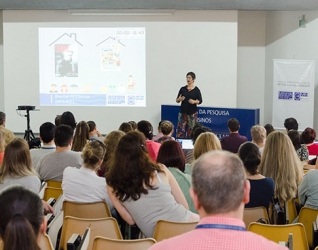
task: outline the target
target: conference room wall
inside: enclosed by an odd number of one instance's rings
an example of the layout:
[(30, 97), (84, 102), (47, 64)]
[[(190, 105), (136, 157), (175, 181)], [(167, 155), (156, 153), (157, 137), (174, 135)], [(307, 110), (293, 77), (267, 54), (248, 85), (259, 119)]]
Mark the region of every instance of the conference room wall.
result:
[[(4, 85), (3, 62), (3, 25), (0, 25), (0, 91), (0, 111), (3, 111), (4, 109)], [(3, 18), (2, 11), (0, 11), (0, 24), (4, 23), (2, 22)]]
[[(196, 83), (200, 88), (203, 94), (204, 106), (236, 108), (237, 101), (237, 11), (177, 11), (173, 16), (123, 16), (119, 17), (111, 16), (70, 16), (67, 11), (3, 11), (4, 65), (4, 89), (5, 93), (3, 110), (7, 113), (7, 126), (15, 132), (24, 132), (26, 122), (24, 117), (20, 117), (16, 113), (17, 106), (26, 104), (35, 105), (41, 111), (31, 112), (31, 127), (35, 133), (43, 121), (53, 121), (56, 115), (68, 110), (73, 112), (77, 120), (95, 120), (101, 133), (105, 133), (118, 128), (122, 121), (148, 119), (156, 128), (160, 118), (160, 110), (161, 104), (175, 104), (175, 98), (180, 87), (186, 84), (185, 75), (188, 71), (194, 71), (197, 75)], [(38, 64), (38, 38), (37, 31), (38, 27), (109, 27), (110, 26), (146, 26), (147, 40), (146, 51), (147, 107), (143, 108), (83, 107), (40, 107), (38, 96), (39, 75)]]
[[(274, 11), (266, 13), (266, 30), (265, 75), (265, 97), (264, 118), (265, 122), (270, 122), (272, 118), (273, 81), (273, 59), (286, 59), (305, 60), (317, 60), (318, 56), (318, 11)], [(317, 84), (318, 76), (318, 62), (316, 61), (315, 78), (315, 92), (314, 117), (314, 129), (318, 132), (318, 82)], [(305, 28), (300, 28), (298, 24), (299, 18), (304, 14), (307, 23)], [(302, 110), (298, 112), (306, 112), (306, 110)], [(311, 126), (309, 123), (307, 126)]]

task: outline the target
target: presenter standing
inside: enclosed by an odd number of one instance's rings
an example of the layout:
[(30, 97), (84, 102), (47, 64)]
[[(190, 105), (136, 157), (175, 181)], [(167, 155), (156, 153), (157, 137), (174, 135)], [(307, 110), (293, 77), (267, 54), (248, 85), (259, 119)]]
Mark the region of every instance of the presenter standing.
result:
[(193, 85), (196, 78), (195, 74), (193, 72), (189, 72), (186, 76), (187, 82), (186, 86), (180, 88), (176, 101), (177, 103), (181, 103), (180, 111), (178, 115), (177, 138), (190, 138), (191, 133), (194, 126), (198, 119), (198, 115), (197, 106), (202, 103), (202, 98), (200, 90), (197, 86)]

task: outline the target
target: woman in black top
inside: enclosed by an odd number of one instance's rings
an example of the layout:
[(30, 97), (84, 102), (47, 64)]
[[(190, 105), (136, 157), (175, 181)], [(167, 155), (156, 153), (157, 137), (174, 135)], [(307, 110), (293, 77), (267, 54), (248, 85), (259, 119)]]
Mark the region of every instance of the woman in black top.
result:
[(181, 103), (180, 111), (178, 117), (177, 138), (190, 138), (191, 133), (194, 126), (198, 119), (198, 115), (197, 106), (202, 103), (202, 98), (201, 93), (199, 88), (194, 85), (194, 82), (196, 78), (195, 74), (192, 71), (186, 74), (187, 80), (187, 86), (181, 87), (178, 93), (176, 100), (177, 103)]

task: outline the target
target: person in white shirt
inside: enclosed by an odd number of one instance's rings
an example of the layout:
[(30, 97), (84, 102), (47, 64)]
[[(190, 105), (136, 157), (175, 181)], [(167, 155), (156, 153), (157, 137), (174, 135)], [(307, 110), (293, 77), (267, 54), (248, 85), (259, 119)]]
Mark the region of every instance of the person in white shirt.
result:
[(106, 152), (106, 148), (104, 144), (98, 140), (90, 142), (86, 144), (82, 152), (83, 166), (79, 169), (72, 167), (68, 167), (64, 170), (63, 177), (62, 186), (64, 199), (68, 201), (89, 203), (94, 202), (105, 201), (108, 205), (109, 209), (112, 210), (113, 206), (108, 196), (106, 188), (106, 179), (102, 177), (97, 176), (96, 172), (102, 163), (104, 156)]

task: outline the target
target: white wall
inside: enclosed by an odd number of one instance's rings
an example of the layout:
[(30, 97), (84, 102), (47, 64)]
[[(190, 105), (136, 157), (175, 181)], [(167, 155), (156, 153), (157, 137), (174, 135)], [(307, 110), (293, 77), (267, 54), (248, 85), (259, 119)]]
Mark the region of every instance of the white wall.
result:
[[(0, 111), (3, 111), (4, 109), (4, 83), (3, 62), (3, 27), (4, 26), (0, 25), (0, 91)], [(0, 24), (2, 24), (3, 20), (3, 15), (1, 10), (0, 12)]]
[[(266, 35), (265, 84), (265, 114), (264, 118), (266, 122), (270, 122), (272, 117), (273, 74), (273, 59), (286, 59), (309, 60), (317, 60), (318, 56), (318, 11), (302, 11), (284, 12), (278, 11), (280, 12), (267, 12), (266, 17)], [(314, 130), (318, 131), (318, 82), (317, 84), (318, 76), (318, 66), (316, 61), (316, 66), (315, 75), (316, 75), (315, 84)], [(299, 28), (298, 26), (299, 16), (305, 15), (307, 21), (306, 28)]]
[(264, 96), (265, 82), (265, 32), (266, 12), (258, 11), (238, 11), (238, 51), (237, 76), (238, 74), (237, 83), (237, 108), (248, 108), (253, 109), (260, 108), (260, 124), (264, 125), (264, 102), (265, 94)]
[[(180, 87), (186, 84), (185, 76), (188, 71), (194, 71), (197, 75), (196, 83), (203, 95), (203, 106), (236, 108), (237, 101), (237, 11), (178, 11), (172, 16), (148, 17), (110, 16), (70, 16), (67, 11), (3, 11), (4, 57), (4, 90), (6, 94), (4, 98), (5, 110), (7, 114), (7, 127), (16, 132), (23, 132), (26, 127), (26, 119), (17, 115), (15, 110), (18, 105), (35, 105), (41, 111), (31, 113), (31, 127), (35, 133), (42, 123), (48, 121), (54, 121), (55, 116), (67, 110), (72, 111), (78, 121), (85, 120), (95, 120), (101, 133), (105, 133), (118, 128), (123, 121), (147, 119), (156, 127), (160, 119), (160, 110), (161, 104), (175, 104), (175, 98)], [(38, 27), (112, 27), (110, 26), (129, 27), (139, 26), (146, 27), (146, 53), (147, 107), (143, 108), (77, 107), (39, 107), (38, 32)]]

